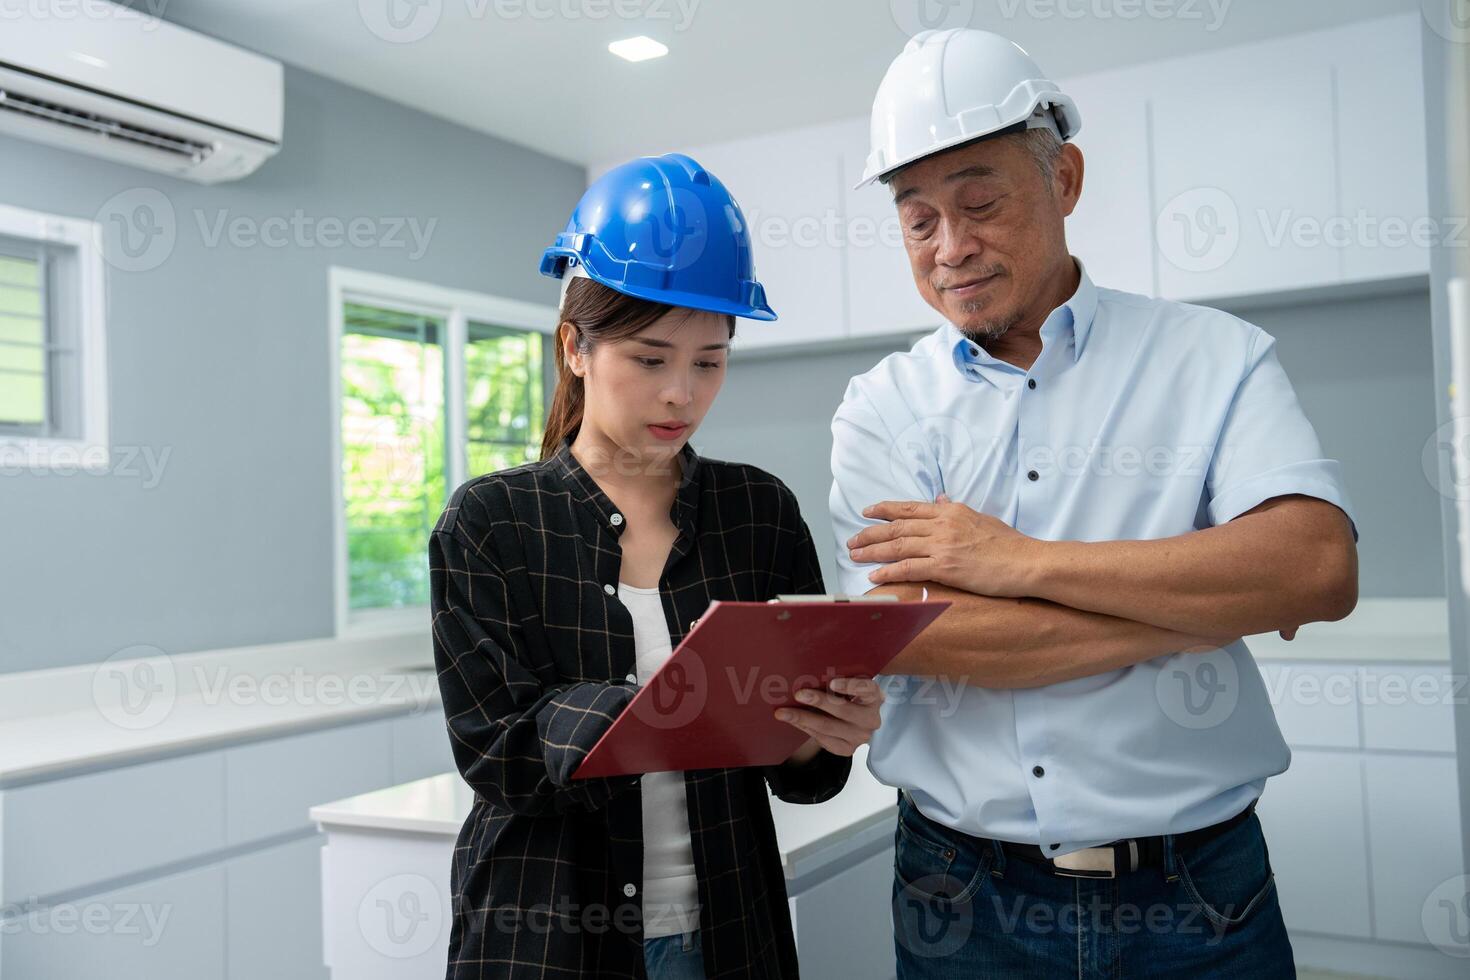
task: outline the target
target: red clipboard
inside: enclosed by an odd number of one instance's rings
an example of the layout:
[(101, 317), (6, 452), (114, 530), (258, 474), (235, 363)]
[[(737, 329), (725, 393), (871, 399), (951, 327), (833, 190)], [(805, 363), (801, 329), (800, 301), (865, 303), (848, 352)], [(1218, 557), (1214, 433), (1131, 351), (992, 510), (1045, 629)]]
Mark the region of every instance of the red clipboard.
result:
[(834, 677), (871, 677), (878, 673), (951, 604), (947, 601), (884, 601), (844, 600), (771, 602), (714, 602), (667, 660), (616, 719), (573, 774), (574, 779), (653, 772), (781, 764), (808, 738), (803, 732), (773, 717), (779, 706), (800, 706), (793, 696), (798, 689), (824, 686)]

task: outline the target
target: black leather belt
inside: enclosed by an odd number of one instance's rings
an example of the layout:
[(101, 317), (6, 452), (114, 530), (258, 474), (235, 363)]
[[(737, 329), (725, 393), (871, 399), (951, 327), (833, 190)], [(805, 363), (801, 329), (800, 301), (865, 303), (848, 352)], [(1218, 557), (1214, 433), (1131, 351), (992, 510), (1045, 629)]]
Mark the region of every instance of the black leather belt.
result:
[[(999, 841), (1005, 854), (1040, 865), (1059, 877), (1113, 878), (1121, 873), (1147, 868), (1162, 868), (1164, 864), (1164, 836), (1153, 836), (1118, 840), (1053, 858), (1041, 847), (1034, 845)], [(1195, 847), (1234, 828), (1249, 818), (1254, 811), (1257, 801), (1253, 800), (1242, 812), (1215, 824), (1173, 836), (1175, 849)]]

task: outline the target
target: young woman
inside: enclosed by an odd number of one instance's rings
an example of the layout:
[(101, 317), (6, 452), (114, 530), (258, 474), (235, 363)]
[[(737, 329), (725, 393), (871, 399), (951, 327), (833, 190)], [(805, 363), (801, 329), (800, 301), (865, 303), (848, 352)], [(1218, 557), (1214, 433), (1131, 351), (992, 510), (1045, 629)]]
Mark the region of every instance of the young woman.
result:
[(433, 640), (442, 696), (458, 768), (477, 796), (454, 850), (448, 977), (796, 978), (797, 961), (767, 791), (798, 804), (824, 802), (846, 783), (852, 751), (876, 730), (881, 693), (868, 679), (838, 679), (799, 708), (776, 712), (811, 737), (781, 766), (571, 780), (574, 770), (610, 724), (714, 600), (762, 601), (783, 593), (822, 593), (817, 554), (792, 492), (778, 479), (756, 467), (701, 458), (688, 443), (721, 388), (736, 316), (774, 320), (754, 273), (743, 214), (720, 182), (689, 157), (675, 154), (625, 163), (594, 183), (541, 263), (543, 273), (564, 279), (556, 353), (558, 379), (540, 461), (475, 479), (456, 490), (430, 537)]

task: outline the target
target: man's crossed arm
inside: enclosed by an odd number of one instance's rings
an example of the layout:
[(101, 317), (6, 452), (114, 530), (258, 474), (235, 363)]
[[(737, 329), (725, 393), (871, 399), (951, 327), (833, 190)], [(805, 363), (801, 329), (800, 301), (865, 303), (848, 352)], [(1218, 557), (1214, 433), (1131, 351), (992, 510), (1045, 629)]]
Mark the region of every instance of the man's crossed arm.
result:
[(1045, 541), (1028, 537), (997, 519), (942, 498), (936, 503), (885, 501), (865, 509), (864, 516), (887, 522), (867, 527), (847, 542), (854, 563), (885, 562), (869, 575), (877, 591), (916, 599), (923, 589), (955, 603), (888, 667), (890, 673), (947, 675), (977, 686), (997, 688), (1032, 687), (1100, 673), (1173, 652), (1211, 650), (1244, 635), (1278, 630), (1289, 636), (1303, 623), (1344, 618), (1357, 603), (1357, 555), (1349, 520), (1335, 505), (1315, 498), (1294, 495), (1272, 498), (1226, 524), (1158, 540), (1093, 542)]

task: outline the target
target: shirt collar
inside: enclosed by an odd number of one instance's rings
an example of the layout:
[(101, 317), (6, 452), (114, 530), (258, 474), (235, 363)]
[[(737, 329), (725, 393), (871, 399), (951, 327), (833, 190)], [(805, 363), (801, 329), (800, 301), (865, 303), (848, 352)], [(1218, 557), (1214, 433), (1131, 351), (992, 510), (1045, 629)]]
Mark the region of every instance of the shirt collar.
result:
[[(1050, 313), (1040, 329), (1044, 344), (1051, 345), (1063, 340), (1070, 331), (1073, 341), (1072, 349), (1074, 362), (1079, 359), (1091, 330), (1097, 309), (1097, 290), (1081, 260), (1073, 257), (1079, 273), (1079, 282), (1073, 294), (1060, 306)], [(980, 346), (967, 338), (952, 323), (945, 323), (954, 365), (962, 376), (968, 376), (970, 368), (991, 366), (1023, 373), (1012, 365), (992, 357)]]
[[(575, 430), (564, 438), (548, 463), (554, 475), (578, 502), (594, 510), (601, 519), (601, 524), (617, 538), (627, 526), (626, 519), (612, 520), (619, 510), (571, 451), (571, 444), (576, 434)], [(695, 528), (703, 469), (702, 458), (695, 451), (691, 443), (686, 442), (679, 455), (682, 469), (680, 481), (670, 515), (675, 527), (682, 532), (681, 538), (692, 537)]]

